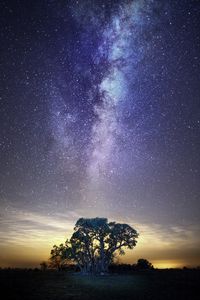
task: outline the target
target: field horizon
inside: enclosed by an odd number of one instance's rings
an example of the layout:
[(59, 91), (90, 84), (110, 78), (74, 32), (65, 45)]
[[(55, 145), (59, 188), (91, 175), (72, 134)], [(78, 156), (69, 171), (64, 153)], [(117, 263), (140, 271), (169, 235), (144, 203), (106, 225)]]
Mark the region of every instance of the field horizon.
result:
[(80, 300), (95, 299), (143, 299), (199, 299), (199, 295), (200, 269), (188, 269), (180, 270), (174, 269), (137, 271), (126, 273), (111, 273), (104, 276), (98, 275), (91, 275), (83, 276), (79, 273), (52, 270), (42, 271), (38, 269), (33, 270), (17, 269), (0, 269), (0, 275), (1, 289), (4, 299), (14, 300), (18, 299), (35, 300), (46, 299), (50, 300), (61, 299), (61, 300), (74, 299)]

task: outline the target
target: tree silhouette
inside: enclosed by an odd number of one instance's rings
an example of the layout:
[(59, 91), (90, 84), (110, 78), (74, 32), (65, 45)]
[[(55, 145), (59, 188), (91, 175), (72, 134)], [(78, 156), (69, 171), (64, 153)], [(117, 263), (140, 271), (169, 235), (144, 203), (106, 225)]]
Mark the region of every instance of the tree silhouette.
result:
[(42, 271), (46, 271), (48, 267), (48, 266), (47, 262), (43, 261), (40, 263), (40, 267)]
[(61, 244), (58, 246), (54, 245), (52, 250), (51, 251), (51, 255), (49, 261), (49, 267), (55, 269), (57, 269), (59, 271), (63, 270), (69, 263), (69, 261), (68, 256), (67, 258), (65, 251), (66, 253), (66, 246), (62, 244)]
[(108, 271), (108, 267), (112, 261), (116, 252), (120, 255), (125, 254), (124, 249), (132, 249), (136, 246), (138, 235), (137, 231), (130, 226), (126, 224), (122, 224), (114, 222), (110, 222), (105, 218), (94, 218), (88, 219), (84, 218), (80, 218), (76, 223), (72, 237), (66, 241), (65, 245), (55, 246), (53, 248), (57, 250), (53, 252), (55, 257), (57, 255), (63, 259), (69, 259), (74, 261), (80, 268), (81, 272), (86, 273), (104, 273)]
[(152, 262), (151, 264), (147, 259), (141, 259), (143, 258), (139, 259), (138, 260), (136, 266), (137, 269), (145, 270), (148, 269), (154, 269), (153, 264), (152, 266)]

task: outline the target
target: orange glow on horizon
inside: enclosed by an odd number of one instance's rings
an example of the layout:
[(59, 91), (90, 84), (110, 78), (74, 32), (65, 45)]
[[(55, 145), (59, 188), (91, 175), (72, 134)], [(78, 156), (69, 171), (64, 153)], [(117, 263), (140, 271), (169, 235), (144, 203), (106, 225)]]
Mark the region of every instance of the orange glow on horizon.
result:
[(154, 268), (163, 269), (178, 268), (183, 268), (186, 264), (184, 262), (169, 260), (159, 260), (157, 261), (152, 261)]
[[(66, 239), (70, 237), (73, 231), (74, 224), (79, 216), (75, 216), (73, 220), (69, 220), (66, 216), (58, 216), (56, 219), (49, 216), (43, 216), (42, 214), (24, 213), (19, 212), (9, 216), (8, 220), (15, 225), (15, 231), (8, 236), (4, 234), (4, 241), (1, 245), (0, 262), (0, 267), (38, 267), (41, 262), (49, 260), (50, 252), (54, 244), (58, 245), (61, 243), (65, 243)], [(199, 244), (198, 228), (194, 227), (189, 228), (169, 226), (162, 226), (154, 223), (146, 224), (138, 222), (131, 224), (128, 219), (124, 221), (128, 223), (140, 233), (136, 247), (132, 250), (125, 250), (125, 256), (119, 256), (117, 260), (120, 263), (135, 264), (139, 258), (144, 258), (150, 261), (155, 268), (181, 268), (185, 266), (189, 266), (194, 267), (200, 265)], [(28, 224), (32, 224), (32, 227), (19, 225), (21, 221)], [(120, 223), (125, 220), (119, 220)]]

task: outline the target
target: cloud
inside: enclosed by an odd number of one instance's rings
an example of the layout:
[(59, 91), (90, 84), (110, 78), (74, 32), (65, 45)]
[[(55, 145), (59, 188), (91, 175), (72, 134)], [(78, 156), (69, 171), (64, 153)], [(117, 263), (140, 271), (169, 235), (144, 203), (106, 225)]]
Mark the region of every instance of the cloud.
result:
[[(81, 215), (76, 212), (71, 211), (66, 214), (57, 213), (50, 215), (45, 215), (40, 213), (21, 210), (10, 210), (1, 215), (0, 224), (0, 236), (2, 251), (1, 249), (0, 265), (29, 265), (37, 265), (42, 259), (48, 259), (50, 251), (53, 245), (65, 242), (66, 238), (71, 236), (75, 222)], [(133, 251), (127, 251), (126, 255), (120, 259), (126, 262), (133, 263), (139, 258), (143, 257), (148, 259), (158, 266), (170, 266), (170, 261), (172, 262), (171, 266), (188, 265), (192, 263), (195, 265), (200, 263), (199, 249), (200, 243), (200, 229), (194, 224), (178, 226), (174, 224), (166, 226), (153, 223), (127, 222), (134, 227), (140, 234), (137, 245)], [(115, 220), (119, 222), (126, 222), (125, 220)]]
[(39, 213), (34, 212), (30, 212), (22, 210), (9, 210), (5, 214), (1, 216), (0, 222), (1, 226), (0, 234), (1, 244), (4, 245), (14, 245), (23, 246), (28, 245), (28, 243), (32, 245), (37, 244), (46, 245), (46, 243), (54, 243), (54, 241), (64, 241), (67, 235), (70, 234), (73, 228), (74, 222), (78, 217), (77, 213), (73, 212), (69, 212), (67, 215), (61, 214), (43, 215)]

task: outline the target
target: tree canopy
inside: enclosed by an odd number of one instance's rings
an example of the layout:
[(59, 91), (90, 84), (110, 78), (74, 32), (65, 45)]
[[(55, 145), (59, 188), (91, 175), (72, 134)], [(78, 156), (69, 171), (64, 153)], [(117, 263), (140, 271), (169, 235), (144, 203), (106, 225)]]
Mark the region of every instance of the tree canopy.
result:
[(146, 259), (141, 258), (139, 259), (138, 260), (136, 266), (137, 269), (146, 270), (154, 269), (154, 268), (151, 262), (150, 262)]
[(127, 224), (123, 224), (114, 222), (110, 222), (105, 218), (96, 218), (81, 218), (77, 221), (75, 225), (74, 232), (69, 240), (66, 241), (64, 246), (62, 243), (60, 246), (54, 246), (55, 251), (53, 253), (60, 258), (64, 259), (69, 259), (77, 264), (82, 272), (87, 273), (104, 273), (108, 271), (108, 265), (112, 262), (114, 257), (117, 253), (121, 255), (125, 254), (124, 249), (132, 249), (136, 246), (138, 235), (137, 231)]

